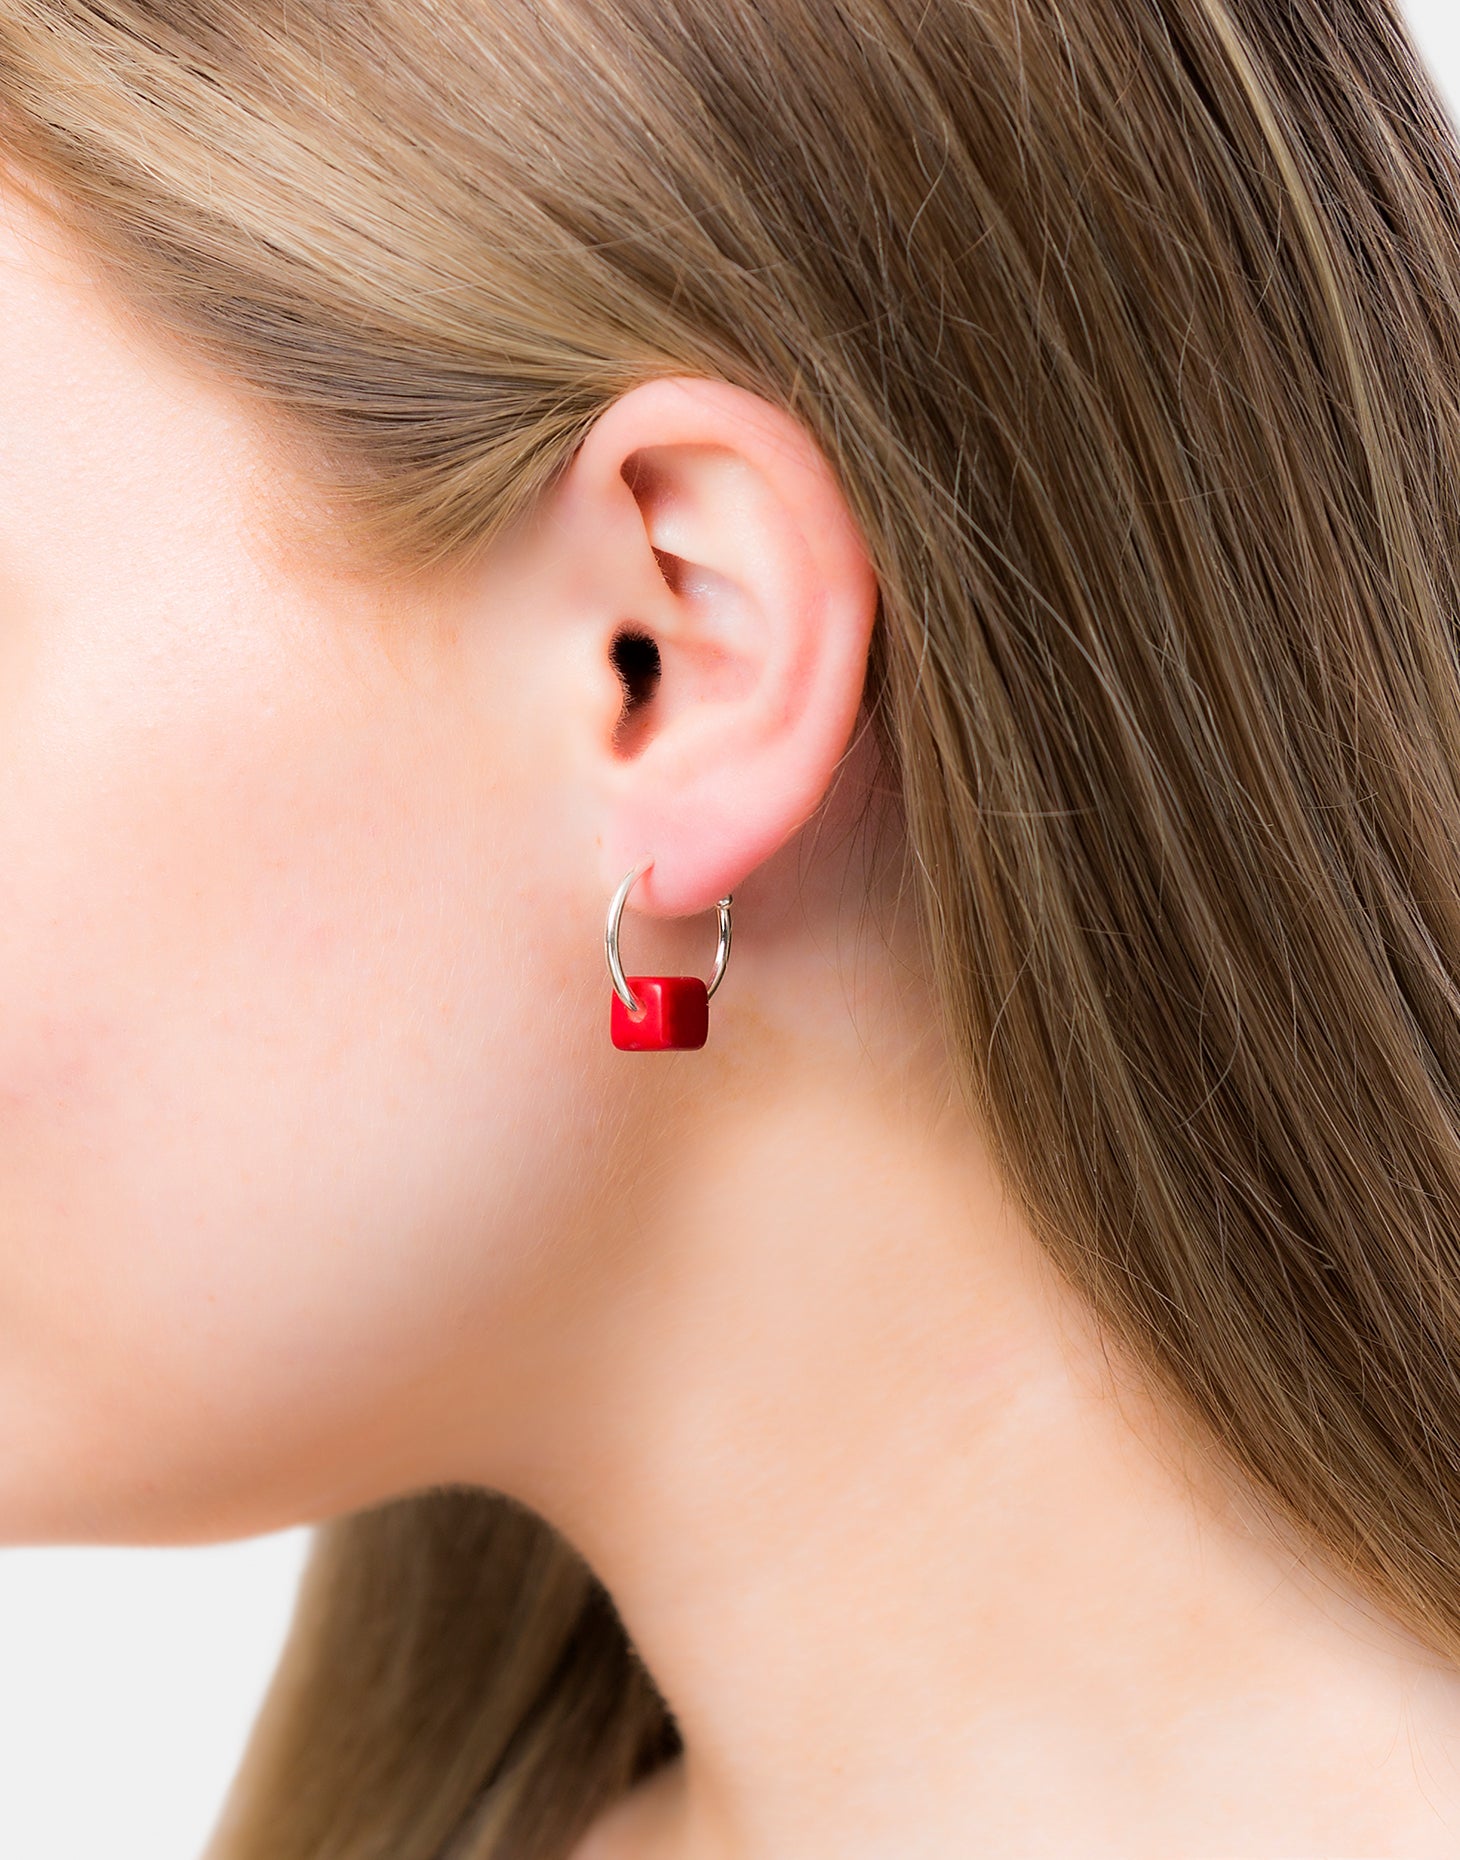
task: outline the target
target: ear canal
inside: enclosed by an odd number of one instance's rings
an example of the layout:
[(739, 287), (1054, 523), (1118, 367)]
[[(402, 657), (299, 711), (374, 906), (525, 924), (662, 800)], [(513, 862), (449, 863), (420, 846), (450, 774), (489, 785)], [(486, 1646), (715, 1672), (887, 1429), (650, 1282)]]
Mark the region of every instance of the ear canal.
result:
[(642, 631), (623, 627), (614, 637), (610, 656), (624, 692), (624, 705), (616, 724), (613, 738), (614, 748), (621, 755), (632, 755), (643, 735), (650, 706), (658, 686), (662, 668), (659, 650), (654, 640)]

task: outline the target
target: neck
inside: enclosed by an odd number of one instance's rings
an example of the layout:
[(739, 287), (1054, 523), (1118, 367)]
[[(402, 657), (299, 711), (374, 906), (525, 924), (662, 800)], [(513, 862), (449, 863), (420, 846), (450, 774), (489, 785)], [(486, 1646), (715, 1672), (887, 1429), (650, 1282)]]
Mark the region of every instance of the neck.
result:
[[(582, 1550), (605, 1583), (682, 1728), (686, 1755), (602, 1824), (591, 1854), (748, 1860), (1019, 1851), (1131, 1856), (1189, 1850), (1451, 1852), (1460, 1818), (1460, 1779), (1442, 1749), (1460, 1750), (1460, 1699), (1453, 1674), (1331, 1578), (1309, 1572), (1256, 1504), (1187, 1437), (1099, 1335), (1000, 1190), (980, 1139), (918, 1037), (908, 1036), (897, 1068), (879, 1074), (864, 1046), (715, 1078), (704, 1118), (672, 1145), (676, 1158), (620, 1282), (583, 1300), (593, 1324), (550, 1363), (559, 1433), (538, 1439), (514, 1486)], [(815, 1025), (807, 977), (794, 990), (800, 1026)], [(932, 1024), (922, 1003), (907, 1028)]]

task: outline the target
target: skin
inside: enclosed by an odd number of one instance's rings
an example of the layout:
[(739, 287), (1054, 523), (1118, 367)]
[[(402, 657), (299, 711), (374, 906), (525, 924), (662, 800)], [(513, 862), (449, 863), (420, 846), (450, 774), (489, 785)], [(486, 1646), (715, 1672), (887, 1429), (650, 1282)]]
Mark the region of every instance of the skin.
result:
[[(590, 1556), (682, 1723), (688, 1751), (591, 1830), (576, 1860), (870, 1860), (871, 1856), (1453, 1855), (1460, 1832), (1460, 1685), (1454, 1672), (1315, 1569), (1095, 1333), (1008, 1202), (954, 1085), (894, 872), (897, 812), (857, 721), (877, 585), (836, 483), (806, 433), (771, 406), (717, 382), (645, 382), (600, 417), (544, 511), (472, 569), (404, 588), (343, 566), (315, 501), (241, 401), (116, 314), (44, 214), (9, 182), (0, 194), (0, 976), (0, 1537), (7, 1541), (206, 1541), (312, 1520), (438, 1481), (479, 1481), (532, 1503)], [(735, 893), (735, 949), (703, 1052), (631, 1057), (610, 1048), (602, 917), (612, 887), (645, 850), (656, 858), (623, 920), (630, 972), (708, 973), (716, 896)], [(624, 743), (610, 645), (626, 622), (654, 634), (663, 675)]]

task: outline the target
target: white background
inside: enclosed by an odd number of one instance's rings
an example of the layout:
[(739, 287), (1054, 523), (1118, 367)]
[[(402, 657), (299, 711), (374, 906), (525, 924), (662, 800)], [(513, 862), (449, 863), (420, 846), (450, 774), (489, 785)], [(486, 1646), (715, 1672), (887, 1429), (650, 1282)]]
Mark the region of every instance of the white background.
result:
[(282, 1641), (309, 1533), (299, 1530), (234, 1544), (183, 1549), (57, 1548), (0, 1550), (0, 1855), (6, 1860), (194, 1860), (205, 1842)]
[[(301, 1530), (238, 1544), (195, 1549), (31, 1549), (0, 1551), (0, 1855), (5, 1860), (197, 1860), (283, 1639), (308, 1536)], [(1460, 99), (1460, 7), (1455, 0), (1409, 0), (1410, 25), (1450, 99)]]
[(1452, 111), (1460, 110), (1460, 11), (1454, 0), (1409, 0), (1402, 9), (1408, 18), (1412, 33), (1429, 62), (1449, 100)]

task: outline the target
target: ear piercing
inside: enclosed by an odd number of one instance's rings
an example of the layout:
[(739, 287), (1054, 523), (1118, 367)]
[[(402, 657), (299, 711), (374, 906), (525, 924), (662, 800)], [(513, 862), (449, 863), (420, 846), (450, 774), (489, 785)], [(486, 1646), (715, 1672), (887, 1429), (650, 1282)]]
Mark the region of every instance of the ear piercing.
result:
[(634, 884), (654, 862), (648, 854), (620, 882), (609, 905), (605, 933), (605, 952), (614, 993), (611, 1003), (611, 1036), (614, 1047), (627, 1051), (691, 1050), (705, 1046), (708, 1032), (709, 1000), (723, 979), (731, 944), (731, 893), (718, 900), (718, 942), (713, 975), (708, 984), (696, 976), (624, 976), (618, 946), (621, 911)]

